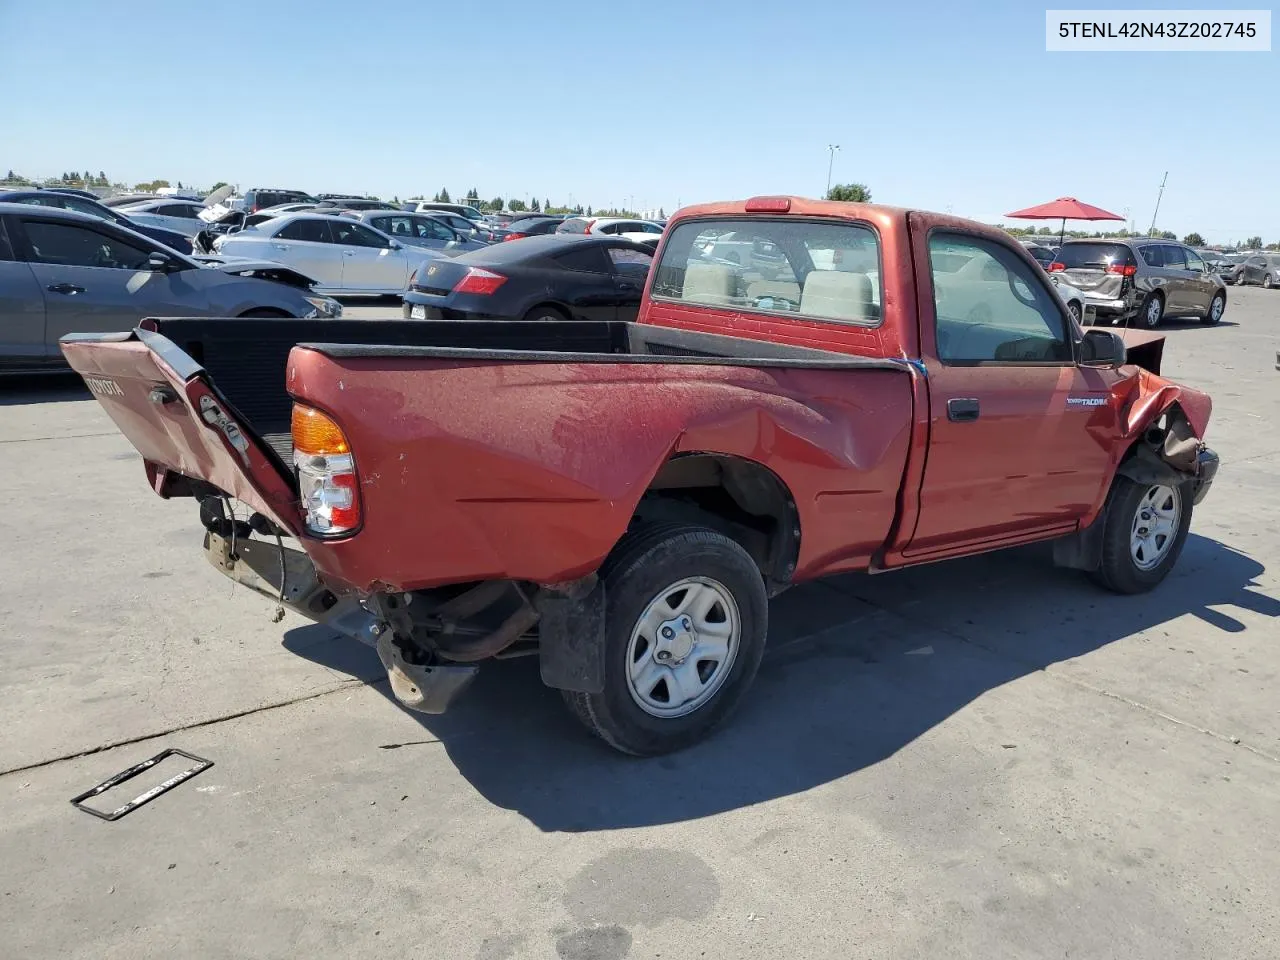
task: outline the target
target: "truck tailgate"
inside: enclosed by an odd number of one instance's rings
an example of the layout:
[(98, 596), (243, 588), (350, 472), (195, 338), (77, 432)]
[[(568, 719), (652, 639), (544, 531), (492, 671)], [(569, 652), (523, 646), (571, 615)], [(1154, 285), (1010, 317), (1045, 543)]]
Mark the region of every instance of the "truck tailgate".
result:
[(214, 387), (201, 366), (159, 334), (141, 329), (130, 333), (64, 336), (60, 347), (70, 366), (81, 375), (101, 406), (147, 462), (148, 475), (157, 493), (168, 496), (172, 474), (207, 482), (229, 496), (238, 499), (294, 535), (301, 529), (291, 471)]

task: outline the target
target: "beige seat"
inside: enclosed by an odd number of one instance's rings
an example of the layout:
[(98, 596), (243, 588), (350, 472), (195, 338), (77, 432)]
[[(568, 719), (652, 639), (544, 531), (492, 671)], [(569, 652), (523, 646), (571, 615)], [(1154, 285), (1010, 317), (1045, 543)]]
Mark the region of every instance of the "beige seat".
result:
[(686, 268), (682, 297), (686, 300), (705, 303), (727, 303), (736, 302), (737, 279), (733, 268), (722, 264), (690, 262)]
[(799, 312), (804, 315), (854, 321), (866, 321), (875, 319), (879, 312), (872, 299), (873, 287), (870, 278), (864, 273), (813, 270), (807, 276), (802, 292)]

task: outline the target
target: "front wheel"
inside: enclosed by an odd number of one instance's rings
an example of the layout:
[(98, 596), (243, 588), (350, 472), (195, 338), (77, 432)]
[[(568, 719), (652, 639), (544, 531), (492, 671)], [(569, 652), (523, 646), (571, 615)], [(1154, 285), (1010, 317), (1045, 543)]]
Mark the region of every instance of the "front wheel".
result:
[(1265, 274), (1261, 285), (1266, 289), (1272, 289), (1276, 284), (1272, 274), (1270, 273)]
[(764, 581), (754, 561), (738, 543), (710, 529), (684, 524), (645, 524), (622, 539), (602, 569), (606, 600), (604, 689), (598, 694), (564, 692), (567, 703), (585, 726), (620, 752), (651, 757), (683, 748), (703, 738), (733, 710), (753, 680), (764, 652), (768, 610)]
[(1162, 581), (1177, 561), (1189, 531), (1192, 509), (1189, 484), (1141, 484), (1122, 476), (1117, 476), (1108, 498), (1103, 535), (1102, 564), (1093, 576), (1100, 584), (1117, 593), (1134, 594), (1149, 591)]
[(1068, 311), (1074, 321), (1079, 325), (1083, 326), (1083, 316), (1081, 306), (1079, 302), (1072, 300), (1067, 305)]
[(1218, 292), (1213, 298), (1205, 315), (1201, 320), (1202, 324), (1213, 325), (1219, 323), (1225, 310), (1226, 300), (1224, 293)]

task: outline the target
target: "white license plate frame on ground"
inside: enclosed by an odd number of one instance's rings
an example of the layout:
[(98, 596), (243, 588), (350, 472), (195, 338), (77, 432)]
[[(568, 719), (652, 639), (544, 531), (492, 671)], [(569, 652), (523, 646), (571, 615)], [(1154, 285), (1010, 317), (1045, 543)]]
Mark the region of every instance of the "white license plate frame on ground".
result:
[(411, 305), (410, 315), (411, 319), (418, 320), (425, 320), (426, 318), (425, 306), (421, 305)]

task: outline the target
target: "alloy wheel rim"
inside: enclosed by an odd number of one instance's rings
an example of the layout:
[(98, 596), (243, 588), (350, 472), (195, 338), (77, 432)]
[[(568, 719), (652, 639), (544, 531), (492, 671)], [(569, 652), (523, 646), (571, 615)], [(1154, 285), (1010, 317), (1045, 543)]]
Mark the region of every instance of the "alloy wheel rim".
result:
[(1153, 298), (1147, 310), (1147, 320), (1149, 325), (1153, 326), (1157, 324), (1159, 320), (1161, 312), (1161, 306), (1158, 298)]
[(1141, 570), (1151, 570), (1160, 564), (1170, 552), (1178, 530), (1181, 508), (1181, 500), (1178, 490), (1170, 486), (1154, 485), (1147, 489), (1135, 512), (1131, 530), (1130, 551), (1134, 564)]
[(660, 590), (639, 616), (629, 641), (625, 665), (628, 690), (634, 702), (649, 715), (664, 719), (683, 717), (699, 709), (714, 697), (729, 676), (741, 643), (741, 617), (732, 593), (721, 583), (706, 577), (687, 577)]
[(1213, 301), (1211, 308), (1212, 315), (1215, 320), (1220, 318), (1224, 309), (1224, 298), (1220, 296), (1216, 296)]

